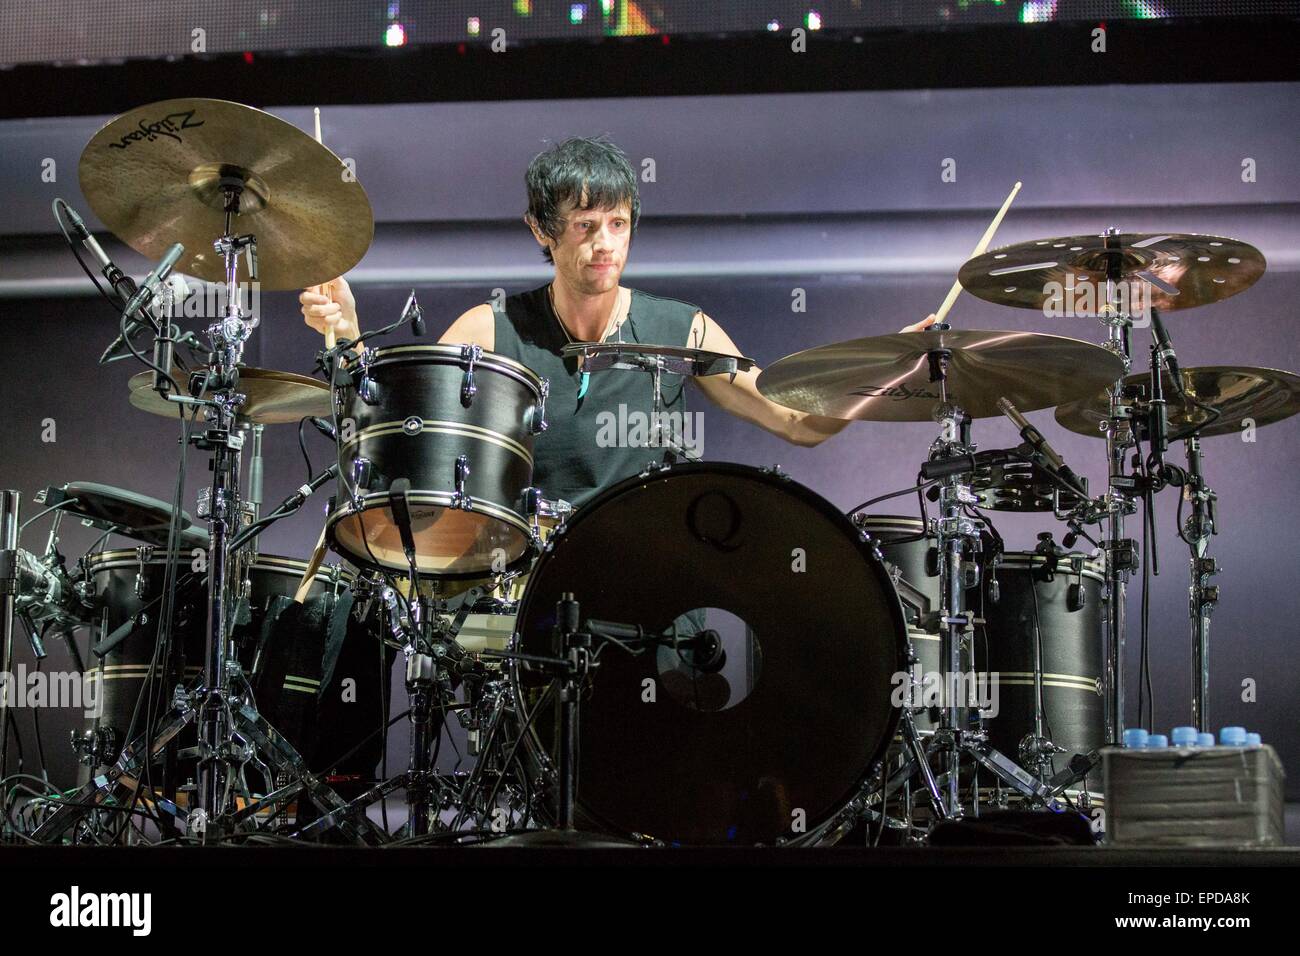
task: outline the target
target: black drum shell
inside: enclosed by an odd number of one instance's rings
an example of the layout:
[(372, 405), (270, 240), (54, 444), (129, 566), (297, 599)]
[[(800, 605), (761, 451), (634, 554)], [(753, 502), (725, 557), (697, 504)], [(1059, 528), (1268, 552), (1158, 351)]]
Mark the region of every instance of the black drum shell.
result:
[[(1036, 633), (1041, 632), (1044, 681), (1043, 693), (1048, 737), (1067, 752), (1056, 757), (1056, 769), (1064, 769), (1071, 756), (1103, 746), (1106, 741), (1103, 687), (1105, 607), (1103, 566), (1078, 553), (1058, 557), (1057, 570), (1049, 576), (1046, 557), (1030, 552), (1006, 552), (995, 570), (1000, 598), (994, 603), (989, 596), (990, 575), (984, 577), (982, 614), (987, 632), (987, 668), (979, 646), (976, 659), (981, 669), (998, 673), (999, 714), (986, 723), (992, 745), (1016, 760), (1021, 739), (1034, 730), (1034, 650)], [(1085, 599), (1081, 608), (1071, 609), (1070, 587), (1080, 586)]]
[[(714, 606), (728, 610), (754, 626), (762, 651), (762, 675), (750, 695), (729, 709), (704, 714), (661, 695), (651, 704), (632, 696), (657, 677), (653, 655), (634, 658), (607, 647), (581, 717), (579, 805), (589, 819), (611, 832), (685, 844), (770, 843), (794, 838), (791, 811), (802, 810), (809, 834), (843, 807), (887, 749), (899, 715), (889, 700), (892, 683), (905, 662), (903, 613), (883, 564), (861, 534), (828, 502), (783, 475), (735, 464), (687, 464), (629, 479), (602, 492), (554, 535), (533, 570), (520, 610), (516, 645), (526, 653), (551, 654), (556, 601), (565, 589), (575, 592), (584, 618), (630, 620), (657, 632), (687, 610)], [(534, 720), (533, 757), (555, 765), (548, 712)], [(735, 526), (708, 518), (709, 532), (700, 533), (699, 501), (734, 503)], [(515, 668), (523, 719), (532, 712), (540, 681)], [(806, 549), (807, 573), (790, 574), (793, 549)], [(657, 607), (653, 621), (638, 609)]]
[[(462, 392), (469, 366), (459, 345), (394, 346), (375, 350), (365, 366), (372, 402), (364, 401), (356, 386), (345, 389), (339, 411), (340, 422), (351, 420), (351, 440), (343, 440), (338, 495), (328, 528), (335, 548), (363, 567), (406, 571), (407, 567), (387, 507), (387, 494), (393, 481), (405, 477), (411, 482), (410, 500), (414, 525), (434, 519), (472, 522), (473, 531), (492, 539), (478, 545), (483, 552), (502, 547), (510, 563), (524, 555), (529, 528), (521, 509), (521, 493), (532, 484), (534, 421), (540, 414), (541, 380), (521, 364), (486, 351), (474, 365), (475, 394), (465, 403)], [(481, 573), (492, 564), (453, 554), (431, 554), (417, 526), (417, 546), (423, 571), (451, 576)], [(448, 515), (459, 455), (466, 455), (470, 468), (463, 488), (473, 501), (474, 512)], [(384, 535), (385, 547), (361, 544), (360, 528), (374, 535), (373, 523), (391, 527)], [(364, 513), (358, 517), (347, 517), (351, 485), (362, 498)]]
[[(83, 562), (93, 585), (92, 593), (97, 615), (106, 615), (107, 636), (162, 593), (168, 553), (158, 549), (141, 565), (135, 549), (121, 549), (90, 554)], [(157, 614), (151, 612), (151, 618), (102, 658), (90, 657), (91, 679), (100, 682), (100, 716), (86, 719), (82, 730), (114, 729), (123, 745), (157, 639)], [(292, 598), (307, 567), (304, 561), (261, 553), (248, 569), (250, 622), (234, 626), (233, 637), (245, 669), (251, 669), (253, 649), (267, 608), (276, 597)], [(173, 638), (183, 650), (185, 681), (192, 681), (202, 674), (206, 649), (206, 576), (186, 590), (177, 592)], [(309, 590), (308, 601), (344, 587), (351, 576), (336, 569), (320, 569)], [(190, 571), (194, 555), (187, 551), (172, 553), (179, 577)], [(137, 573), (146, 581), (144, 597), (136, 594)], [(142, 705), (134, 732), (142, 731), (146, 714)]]

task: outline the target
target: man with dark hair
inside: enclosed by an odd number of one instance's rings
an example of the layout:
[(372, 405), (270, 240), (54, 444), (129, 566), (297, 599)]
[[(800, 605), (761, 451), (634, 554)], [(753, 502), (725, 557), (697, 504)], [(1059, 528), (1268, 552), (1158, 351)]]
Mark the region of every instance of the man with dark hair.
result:
[[(556, 275), (548, 285), (508, 297), (500, 309), (484, 302), (458, 317), (439, 340), (446, 344), (475, 344), (517, 360), (551, 382), (546, 414), (550, 426), (535, 446), (534, 482), (547, 496), (582, 504), (602, 488), (642, 470), (647, 462), (646, 448), (598, 441), (600, 413), (652, 414), (652, 395), (647, 376), (615, 371), (590, 377), (576, 360), (561, 356), (566, 343), (616, 341), (703, 348), (719, 353), (742, 355), (725, 331), (696, 306), (619, 285), (640, 212), (637, 176), (620, 148), (602, 139), (568, 139), (533, 158), (525, 175), (529, 207), (524, 219)], [(844, 428), (849, 422), (790, 410), (763, 397), (756, 386), (758, 367), (744, 373), (697, 378), (696, 385), (717, 406), (794, 444), (813, 447)], [(359, 335), (354, 298), (342, 278), (331, 283), (331, 296), (309, 289), (299, 297), (306, 323), (322, 333), (332, 327), (339, 338)], [(684, 381), (677, 375), (664, 375), (662, 412), (681, 413), (684, 409)], [(932, 316), (903, 331), (929, 327)]]

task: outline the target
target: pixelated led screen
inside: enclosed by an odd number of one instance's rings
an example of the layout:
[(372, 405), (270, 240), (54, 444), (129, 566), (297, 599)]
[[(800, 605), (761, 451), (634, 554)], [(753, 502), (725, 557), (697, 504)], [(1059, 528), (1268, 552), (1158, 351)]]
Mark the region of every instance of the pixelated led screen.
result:
[(1299, 0), (963, 0), (737, 0), (728, 3), (691, 0), (320, 0), (246, 0), (160, 2), (155, 0), (44, 0), (38, 3), (10, 2), (0, 3), (0, 64), (37, 63), (75, 64), (205, 53), (269, 52), (504, 41), (508, 43), (660, 34), (697, 35), (788, 31), (797, 27), (822, 31), (936, 28), (964, 25), (1298, 14)]

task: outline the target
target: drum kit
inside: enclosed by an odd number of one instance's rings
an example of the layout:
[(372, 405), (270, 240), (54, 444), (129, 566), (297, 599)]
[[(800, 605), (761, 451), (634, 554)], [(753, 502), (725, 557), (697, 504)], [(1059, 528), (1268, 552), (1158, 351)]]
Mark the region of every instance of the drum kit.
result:
[[(663, 435), (646, 467), (576, 510), (532, 484), (534, 454), (546, 441), (547, 382), (519, 363), (472, 345), (373, 344), (407, 324), (422, 335), (424, 318), (413, 294), (396, 322), (321, 350), (315, 377), (244, 366), (241, 354), (257, 323), (240, 296), (244, 279), (280, 291), (319, 284), (352, 268), (370, 245), (371, 207), (347, 165), (314, 138), (254, 108), (197, 98), (149, 105), (114, 119), (92, 138), (80, 162), (83, 191), (104, 224), (132, 248), (227, 288), (200, 355), (187, 357), (162, 267), (138, 288), (106, 259), (65, 204), (60, 208), (123, 303), (124, 347), (150, 367), (127, 383), (134, 408), (182, 421), (186, 441), (208, 455), (213, 476), (192, 518), (174, 505), (85, 481), (48, 489), (39, 500), (55, 515), (44, 556), (7, 545), (6, 670), (16, 618), (36, 637), (88, 628), (105, 707), (73, 741), (88, 772), (78, 791), (36, 798), (22, 816), (35, 842), (340, 840), (361, 845), (561, 843), (827, 845), (848, 839), (922, 841), (935, 824), (1007, 805), (1085, 811), (1103, 800), (1096, 753), (1124, 732), (1125, 589), (1140, 563), (1125, 524), (1164, 487), (1176, 487), (1191, 511), (1180, 531), (1191, 552), (1192, 723), (1205, 730), (1209, 619), (1215, 604), (1215, 497), (1200, 469), (1200, 441), (1300, 411), (1300, 375), (1254, 367), (1180, 368), (1160, 312), (1214, 303), (1245, 289), (1264, 272), (1264, 258), (1247, 243), (1207, 236), (1106, 234), (1018, 243), (975, 254), (958, 274), (964, 289), (995, 304), (1051, 311), (1068, 295), (1105, 328), (1104, 344), (1042, 333), (953, 329), (945, 321), (924, 331), (868, 337), (794, 353), (762, 371), (757, 386), (772, 402), (817, 415), (876, 422), (934, 422), (937, 436), (918, 456), (917, 483), (844, 513), (778, 469), (689, 460)], [(341, 640), (360, 640), (404, 658), (410, 750), (407, 768), (347, 798), (296, 737), (311, 722)], [(263, 505), (261, 443), (266, 426), (309, 422), (333, 440), (337, 459), (272, 509)], [(684, 375), (736, 374), (752, 360), (671, 345), (574, 343), (594, 374)], [(259, 553), (258, 535), (327, 484), (335, 488), (316, 550), (307, 560)], [(1104, 440), (1110, 480), (1095, 495), (1021, 413), (1051, 408), (1062, 427)], [(69, 571), (58, 551), (58, 522), (67, 514), (138, 546), (89, 552)], [(1049, 515), (1064, 531), (1062, 548), (1046, 528), (1033, 551), (1008, 551), (991, 518), (1000, 511)], [(973, 422), (1007, 415), (1024, 441), (1014, 449), (979, 450)], [(465, 731), (472, 769), (439, 770), (437, 756), (451, 713)], [(1152, 327), (1151, 372), (1131, 375), (1132, 330)], [(401, 790), (407, 819), (396, 836), (370, 812)], [(915, 495), (919, 516), (879, 513), (880, 502)], [(1186, 468), (1164, 459), (1173, 441), (1185, 443)], [(295, 670), (275, 654), (314, 658)]]

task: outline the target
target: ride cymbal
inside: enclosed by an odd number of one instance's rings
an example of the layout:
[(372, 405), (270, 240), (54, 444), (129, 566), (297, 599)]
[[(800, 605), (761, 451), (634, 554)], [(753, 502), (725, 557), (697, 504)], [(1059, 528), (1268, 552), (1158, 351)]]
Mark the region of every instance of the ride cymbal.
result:
[(758, 391), (776, 403), (798, 410), (835, 418), (880, 421), (930, 421), (943, 398), (931, 369), (935, 361), (947, 358), (947, 398), (975, 419), (1002, 415), (995, 403), (1005, 397), (1024, 412), (1078, 399), (1113, 384), (1123, 372), (1120, 358), (1100, 346), (1067, 337), (1026, 332), (958, 330), (926, 330), (858, 339), (807, 350), (783, 358), (759, 374)]
[[(256, 235), (259, 283), (264, 291), (296, 289), (328, 281), (352, 268), (368, 250), (373, 237), (373, 214), (365, 191), (340, 158), (297, 127), (260, 110), (224, 100), (189, 98), (150, 103), (117, 117), (100, 129), (85, 147), (78, 166), (82, 192), (108, 230), (145, 257), (157, 261), (172, 243), (181, 242), (186, 250), (176, 270), (211, 282), (225, 281), (224, 263), (212, 245), (224, 232), (224, 186), (240, 189), (239, 211), (232, 224), (232, 233)], [(247, 256), (239, 261), (238, 281), (249, 280)]]

